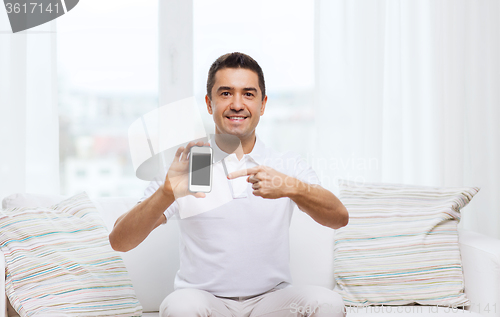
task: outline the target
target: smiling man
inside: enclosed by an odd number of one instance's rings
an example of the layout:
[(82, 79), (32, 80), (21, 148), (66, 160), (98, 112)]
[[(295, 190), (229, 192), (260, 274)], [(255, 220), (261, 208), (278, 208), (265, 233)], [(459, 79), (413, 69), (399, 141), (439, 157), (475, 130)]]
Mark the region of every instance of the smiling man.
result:
[[(249, 56), (241, 53), (231, 53), (219, 57), (212, 65), (208, 73), (206, 102), (208, 113), (212, 115), (215, 125), (215, 138), (208, 143), (198, 142), (197, 146), (210, 145), (215, 153), (222, 153), (226, 158), (216, 164), (223, 164), (227, 175), (227, 184), (232, 190), (232, 200), (202, 214), (179, 220), (181, 239), (180, 251), (181, 263), (175, 281), (175, 291), (164, 300), (160, 308), (160, 316), (236, 316), (264, 316), (268, 317), (289, 316), (345, 316), (342, 298), (332, 290), (316, 286), (301, 287), (293, 286), (289, 266), (289, 225), (295, 205), (320, 224), (334, 229), (347, 225), (348, 211), (333, 194), (320, 186), (317, 175), (299, 156), (281, 154), (265, 146), (255, 132), (258, 123), (265, 110), (267, 99), (263, 72), (258, 63)], [(110, 242), (115, 250), (128, 251), (142, 242), (153, 229), (179, 214), (179, 206), (197, 209), (208, 197), (203, 193), (188, 192), (189, 149), (196, 144), (192, 142), (185, 147), (179, 148), (166, 176), (160, 180), (151, 182), (139, 204), (118, 219), (110, 236)], [(225, 184), (214, 183), (213, 192)], [(234, 147), (234, 139), (238, 140), (239, 146)]]

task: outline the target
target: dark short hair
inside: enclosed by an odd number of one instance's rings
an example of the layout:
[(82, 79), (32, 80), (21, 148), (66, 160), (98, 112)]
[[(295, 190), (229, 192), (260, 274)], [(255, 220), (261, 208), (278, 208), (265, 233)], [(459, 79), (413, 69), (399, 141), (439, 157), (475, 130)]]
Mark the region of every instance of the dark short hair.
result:
[(248, 55), (242, 53), (236, 52), (228, 53), (221, 56), (214, 61), (209, 70), (207, 82), (207, 94), (210, 99), (212, 99), (211, 92), (213, 87), (215, 83), (215, 76), (218, 71), (227, 68), (239, 68), (248, 69), (254, 72), (258, 75), (259, 87), (262, 93), (262, 100), (264, 100), (265, 95), (265, 82), (263, 72), (261, 68), (257, 62), (253, 58)]

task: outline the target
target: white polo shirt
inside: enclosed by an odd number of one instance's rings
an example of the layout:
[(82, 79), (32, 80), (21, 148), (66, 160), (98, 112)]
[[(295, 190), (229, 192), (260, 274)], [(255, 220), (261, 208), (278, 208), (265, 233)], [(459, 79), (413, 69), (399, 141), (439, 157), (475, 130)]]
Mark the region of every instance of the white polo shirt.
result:
[[(207, 291), (217, 296), (227, 297), (248, 296), (259, 294), (267, 291), (281, 283), (286, 286), (292, 282), (289, 266), (289, 227), (295, 203), (290, 198), (268, 199), (253, 195), (251, 183), (246, 182), (246, 176), (231, 180), (227, 180), (221, 161), (213, 163), (213, 177), (212, 192), (205, 198), (198, 198), (187, 196), (176, 200), (164, 213), (168, 220), (175, 216), (180, 226), (180, 268), (175, 277), (174, 289), (187, 288), (194, 288)], [(291, 153), (281, 154), (265, 146), (258, 136), (253, 150), (239, 161), (234, 153), (224, 159), (228, 173), (241, 169), (261, 165), (269, 166), (276, 170), (310, 184), (320, 184), (316, 174), (300, 156)], [(159, 187), (166, 177), (162, 177), (150, 182), (141, 201), (153, 194)], [(223, 153), (214, 142), (210, 142), (216, 159)], [(178, 216), (180, 211), (196, 215), (182, 219)]]

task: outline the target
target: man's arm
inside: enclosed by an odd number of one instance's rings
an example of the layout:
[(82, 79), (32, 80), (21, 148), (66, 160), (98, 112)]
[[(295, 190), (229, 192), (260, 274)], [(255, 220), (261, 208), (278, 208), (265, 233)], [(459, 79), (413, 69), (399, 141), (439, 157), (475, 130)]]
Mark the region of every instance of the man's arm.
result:
[(175, 200), (173, 193), (170, 195), (164, 191), (161, 186), (156, 192), (141, 203), (136, 205), (129, 211), (118, 218), (112, 231), (109, 236), (109, 240), (111, 245), (114, 250), (124, 252), (131, 250), (140, 244), (150, 233), (154, 229), (164, 222), (165, 219), (164, 212)]
[(257, 166), (252, 168), (240, 170), (229, 174), (227, 178), (232, 179), (243, 176), (248, 176), (247, 181), (252, 183), (253, 194), (261, 197), (274, 199), (283, 197), (287, 197), (293, 200), (301, 210), (305, 212), (320, 224), (331, 228), (336, 229), (347, 225), (349, 218), (348, 212), (346, 208), (334, 194), (319, 185), (311, 185), (277, 171), (267, 166)]
[[(157, 222), (154, 227), (155, 228), (156, 228), (161, 225), (167, 223), (167, 219), (164, 213), (157, 221)], [(128, 212), (127, 212), (118, 217), (116, 221), (115, 222), (114, 226), (116, 226), (121, 220), (127, 216), (130, 211)]]
[[(189, 160), (188, 155), (191, 148), (196, 143), (190, 142), (187, 146), (178, 148), (173, 161), (166, 176), (165, 181), (155, 193), (123, 215), (118, 218), (112, 231), (109, 236), (109, 240), (113, 250), (125, 252), (134, 248), (140, 244), (150, 233), (153, 230), (165, 221), (164, 212), (176, 199), (188, 195), (192, 195), (198, 198), (206, 197), (204, 193), (193, 193), (188, 190), (188, 184)], [(196, 145), (201, 146), (210, 144), (199, 141)]]
[(313, 185), (302, 182), (300, 180), (294, 179), (295, 185), (289, 188), (287, 196), (293, 200), (301, 210), (305, 212), (317, 222), (325, 226), (335, 229), (348, 225), (349, 217), (348, 212), (345, 207), (335, 195), (326, 189), (319, 185)]

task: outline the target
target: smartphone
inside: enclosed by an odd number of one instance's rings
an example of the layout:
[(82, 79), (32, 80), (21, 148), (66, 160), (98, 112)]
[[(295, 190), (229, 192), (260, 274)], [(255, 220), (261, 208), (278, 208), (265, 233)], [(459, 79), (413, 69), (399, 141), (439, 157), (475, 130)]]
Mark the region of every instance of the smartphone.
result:
[(189, 183), (188, 187), (189, 191), (194, 192), (202, 192), (207, 193), (211, 191), (212, 183), (212, 157), (213, 155), (212, 148), (208, 146), (193, 146), (190, 150), (190, 156), (189, 179)]

